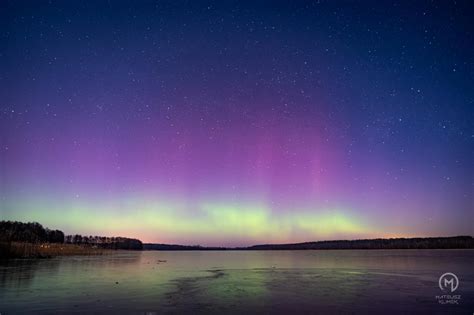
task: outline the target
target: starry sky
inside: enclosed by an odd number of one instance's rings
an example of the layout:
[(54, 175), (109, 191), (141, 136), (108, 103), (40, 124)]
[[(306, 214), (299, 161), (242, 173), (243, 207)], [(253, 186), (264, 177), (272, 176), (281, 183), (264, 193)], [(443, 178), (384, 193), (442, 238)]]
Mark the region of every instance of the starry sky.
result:
[(474, 43), (473, 4), (469, 1), (287, 1), (1, 1), (0, 9), (0, 219), (34, 221), (71, 233), (130, 236), (149, 242), (232, 246), (347, 238), (474, 235)]

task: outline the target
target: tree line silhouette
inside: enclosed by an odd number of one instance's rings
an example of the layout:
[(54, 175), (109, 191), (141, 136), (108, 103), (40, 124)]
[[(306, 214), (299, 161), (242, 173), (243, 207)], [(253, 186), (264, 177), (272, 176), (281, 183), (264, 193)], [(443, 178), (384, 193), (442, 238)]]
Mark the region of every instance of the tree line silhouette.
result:
[(329, 249), (470, 249), (474, 248), (474, 239), (470, 236), (456, 236), (452, 237), (437, 237), (415, 238), (402, 238), (380, 239), (345, 240), (324, 241), (287, 244), (274, 244), (256, 245), (244, 248), (248, 250), (303, 250), (318, 249), (322, 250)]
[(29, 223), (25, 223), (13, 221), (0, 221), (0, 241), (13, 242), (43, 243), (64, 243), (65, 236), (63, 232), (59, 230), (52, 230), (45, 228), (40, 224), (36, 222)]
[(52, 230), (45, 228), (40, 224), (36, 222), (25, 223), (14, 221), (0, 221), (0, 242), (4, 242), (9, 243), (13, 242), (36, 243), (61, 243), (81, 245), (107, 249), (128, 249), (141, 250), (143, 247), (141, 240), (122, 237), (88, 236), (76, 235), (65, 235), (61, 230)]
[(133, 249), (139, 250), (143, 249), (143, 245), (141, 240), (122, 237), (116, 237), (94, 236), (84, 236), (77, 234), (75, 235), (67, 235), (65, 238), (65, 243), (71, 244), (84, 245), (90, 245), (95, 246), (100, 248), (113, 249)]
[(63, 231), (45, 228), (37, 222), (25, 223), (13, 221), (0, 221), (0, 254), (8, 252), (14, 243), (33, 244), (41, 244), (45, 243), (56, 244), (71, 244), (80, 246), (80, 248), (99, 249), (160, 250), (289, 250), (330, 249), (423, 249), (474, 248), (474, 239), (470, 236), (414, 238), (373, 239), (353, 240), (343, 240), (310, 242), (291, 244), (268, 244), (237, 248), (213, 247), (191, 246), (160, 244), (142, 244), (141, 240), (122, 237), (90, 236), (84, 236), (79, 234), (73, 235), (64, 235)]
[(287, 244), (266, 244), (232, 248), (219, 247), (187, 246), (180, 245), (158, 244), (147, 243), (143, 244), (143, 250), (164, 250), (168, 251), (179, 250), (196, 250), (200, 251), (207, 250), (308, 250), (357, 249), (474, 249), (474, 239), (470, 236), (455, 236), (453, 237), (437, 237), (415, 238), (368, 239), (354, 240), (344, 240), (322, 241)]

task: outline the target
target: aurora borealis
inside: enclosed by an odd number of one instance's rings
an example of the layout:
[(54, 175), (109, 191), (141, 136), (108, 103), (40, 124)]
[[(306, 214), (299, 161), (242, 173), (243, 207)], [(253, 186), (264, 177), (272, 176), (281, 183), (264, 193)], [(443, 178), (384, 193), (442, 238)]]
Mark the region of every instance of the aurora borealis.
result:
[(346, 238), (474, 235), (474, 90), (472, 86), (474, 70), (472, 6), (468, 1), (453, 2), (301, 1), (182, 1), (111, 1), (2, 1), (0, 8), (0, 219), (32, 221), (70, 233), (133, 236), (148, 242), (236, 246), (260, 243), (292, 242)]

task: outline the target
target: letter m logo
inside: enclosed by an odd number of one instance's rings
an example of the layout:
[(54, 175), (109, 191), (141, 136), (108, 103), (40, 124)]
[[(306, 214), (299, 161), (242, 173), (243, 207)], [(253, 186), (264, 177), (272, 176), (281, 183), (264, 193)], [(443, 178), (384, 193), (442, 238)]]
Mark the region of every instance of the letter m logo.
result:
[(453, 292), (458, 288), (459, 282), (459, 281), (456, 275), (452, 273), (444, 273), (439, 279), (439, 286), (442, 291), (446, 290), (444, 289), (448, 289), (451, 291), (449, 292)]
[(454, 290), (455, 285), (454, 280), (454, 278), (452, 278), (449, 280), (446, 278), (444, 278), (444, 287), (447, 288), (449, 284), (450, 286), (450, 291), (453, 292)]

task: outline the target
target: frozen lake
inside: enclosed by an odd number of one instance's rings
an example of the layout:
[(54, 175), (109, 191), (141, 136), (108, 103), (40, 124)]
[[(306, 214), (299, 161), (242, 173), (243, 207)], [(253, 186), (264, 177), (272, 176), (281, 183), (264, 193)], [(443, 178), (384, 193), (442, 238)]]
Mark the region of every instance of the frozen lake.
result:
[[(0, 262), (0, 314), (37, 313), (149, 313), (282, 313), (374, 312), (393, 313), (412, 311), (431, 313), (474, 313), (474, 250), (332, 250), (323, 251), (120, 251), (115, 254), (103, 256), (77, 256), (38, 260), (12, 260)], [(441, 291), (438, 282), (440, 276), (447, 272), (455, 273), (460, 281), (456, 292)], [(440, 304), (436, 297), (445, 294), (460, 296), (457, 304)]]

